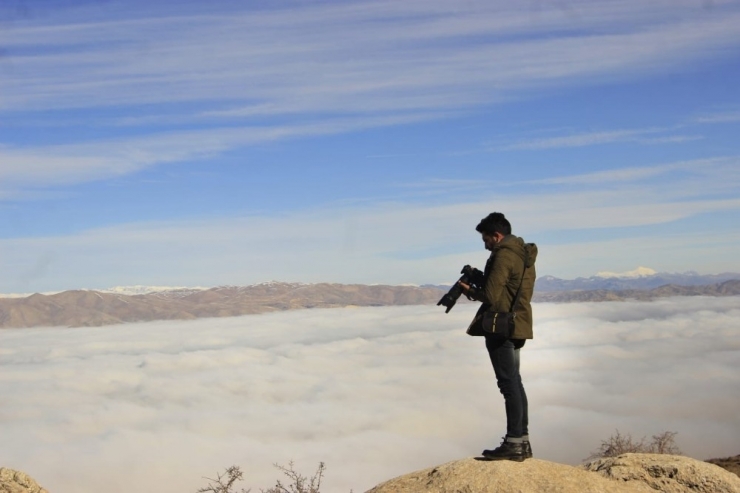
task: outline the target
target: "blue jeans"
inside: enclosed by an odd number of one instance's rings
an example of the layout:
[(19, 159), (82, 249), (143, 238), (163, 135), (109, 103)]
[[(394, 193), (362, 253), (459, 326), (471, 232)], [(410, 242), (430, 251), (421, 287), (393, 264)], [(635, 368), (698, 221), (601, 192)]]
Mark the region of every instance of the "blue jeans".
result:
[(504, 398), (507, 421), (507, 437), (518, 438), (528, 434), (528, 406), (527, 399), (520, 375), (520, 349), (525, 343), (525, 339), (503, 339), (492, 337), (486, 337), (486, 346), (497, 380), (497, 385)]

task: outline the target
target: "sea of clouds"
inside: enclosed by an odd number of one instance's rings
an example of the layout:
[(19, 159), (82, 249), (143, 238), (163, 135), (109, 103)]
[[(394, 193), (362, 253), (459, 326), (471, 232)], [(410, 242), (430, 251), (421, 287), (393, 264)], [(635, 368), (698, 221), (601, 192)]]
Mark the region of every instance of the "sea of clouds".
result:
[[(296, 469), (310, 475), (321, 460), (327, 465), (324, 491), (363, 491), (382, 481), (410, 471), (469, 456), (498, 444), (505, 430), (503, 404), (481, 339), (463, 334), (476, 306), (464, 303), (447, 315), (437, 306), (388, 307), (302, 310), (233, 318), (153, 322), (94, 328), (5, 329), (0, 331), (0, 466), (23, 469), (53, 493), (193, 492), (229, 465), (240, 465), (245, 474), (244, 487), (267, 488), (281, 475), (272, 465), (295, 461)], [(535, 337), (522, 351), (522, 371), (529, 398), (532, 444), (537, 458), (577, 464), (617, 429), (639, 438), (667, 430), (678, 431), (677, 442), (686, 454), (702, 459), (740, 453), (740, 297), (716, 298), (693, 297), (644, 302), (536, 304)]]

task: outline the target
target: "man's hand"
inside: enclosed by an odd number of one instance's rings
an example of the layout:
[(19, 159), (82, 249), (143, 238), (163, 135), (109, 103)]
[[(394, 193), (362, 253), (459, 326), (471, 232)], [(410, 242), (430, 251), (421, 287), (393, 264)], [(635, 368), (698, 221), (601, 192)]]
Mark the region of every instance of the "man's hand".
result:
[(461, 281), (458, 281), (458, 284), (462, 287), (464, 292), (467, 293), (470, 289), (470, 285), (467, 284)]

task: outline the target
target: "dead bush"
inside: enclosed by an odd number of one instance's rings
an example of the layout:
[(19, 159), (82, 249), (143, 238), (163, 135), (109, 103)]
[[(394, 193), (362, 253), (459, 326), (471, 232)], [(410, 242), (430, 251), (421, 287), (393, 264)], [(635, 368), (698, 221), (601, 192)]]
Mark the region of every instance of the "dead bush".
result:
[[(237, 493), (232, 489), (234, 482), (243, 480), (243, 474), (238, 466), (232, 466), (227, 468), (223, 474), (217, 473), (217, 478), (203, 478), (209, 481), (209, 484), (205, 487), (198, 489), (196, 493)], [(242, 489), (240, 493), (248, 493), (251, 491)]]
[(275, 467), (282, 471), (285, 476), (290, 480), (287, 486), (277, 480), (276, 485), (268, 490), (262, 490), (262, 493), (320, 493), (320, 488), (325, 469), (325, 464), (321, 461), (316, 471), (312, 477), (308, 478), (295, 471), (293, 462), (290, 461), (287, 468), (275, 463)]
[(602, 441), (600, 447), (589, 456), (585, 461), (608, 457), (615, 457), (625, 453), (647, 453), (664, 454), (681, 455), (682, 453), (675, 442), (675, 437), (678, 432), (666, 431), (653, 436), (650, 442), (644, 437), (638, 440), (632, 437), (631, 434), (623, 434), (616, 430), (614, 434), (607, 439)]
[[(284, 484), (281, 480), (277, 480), (275, 486), (265, 490), (259, 490), (263, 493), (320, 493), (321, 482), (323, 478), (325, 470), (325, 464), (320, 462), (318, 468), (310, 478), (301, 474), (295, 470), (293, 461), (290, 461), (287, 467), (277, 464), (273, 465), (278, 469), (287, 477), (288, 481)], [(205, 478), (209, 482), (207, 486), (197, 490), (198, 493), (248, 493), (252, 490), (242, 490), (238, 492), (235, 489), (234, 483), (243, 480), (243, 474), (238, 466), (232, 466), (226, 469), (224, 473), (218, 474), (216, 478)]]

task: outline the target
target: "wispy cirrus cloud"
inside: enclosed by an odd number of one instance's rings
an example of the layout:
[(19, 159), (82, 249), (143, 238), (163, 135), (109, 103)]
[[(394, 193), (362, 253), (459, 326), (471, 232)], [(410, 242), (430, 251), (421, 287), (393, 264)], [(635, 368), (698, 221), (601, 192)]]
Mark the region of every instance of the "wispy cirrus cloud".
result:
[(519, 150), (541, 150), (584, 147), (618, 143), (632, 142), (644, 144), (658, 144), (681, 143), (704, 139), (702, 135), (673, 134), (681, 127), (670, 127), (668, 128), (657, 128), (625, 129), (591, 132), (582, 132), (552, 137), (545, 137), (522, 140), (509, 144), (499, 146), (493, 145), (491, 149), (508, 151)]
[(433, 109), (464, 108), (497, 101), (521, 87), (536, 87), (556, 83), (582, 84), (586, 79), (619, 72), (620, 77), (669, 68), (720, 47), (740, 44), (734, 28), (740, 15), (729, 3), (694, 16), (695, 2), (685, 1), (678, 5), (648, 7), (632, 0), (616, 3), (572, 2), (567, 10), (548, 5), (533, 13), (530, 6), (477, 1), (452, 8), (446, 2), (407, 2), (398, 4), (390, 2), (355, 2), (343, 4), (318, 4), (289, 9), (237, 10), (224, 14), (163, 15), (119, 20), (80, 20), (58, 24), (30, 23), (10, 27), (0, 34), (0, 43), (8, 51), (13, 69), (3, 81), (0, 108), (11, 109), (91, 107), (189, 101), (226, 102), (228, 107), (206, 110), (208, 115), (243, 116), (305, 112), (374, 112), (397, 108)]
[[(408, 201), (334, 204), (286, 213), (171, 221), (133, 223), (44, 238), (11, 238), (0, 240), (0, 269), (5, 273), (0, 283), (0, 292), (45, 291), (85, 287), (100, 288), (125, 284), (161, 284), (163, 278), (176, 285), (244, 284), (274, 279), (310, 282), (442, 283), (471, 259), (471, 252), (484, 257), (480, 241), (473, 229), (478, 220), (490, 211), (503, 209), (515, 226), (515, 233), (542, 245), (540, 272), (570, 277), (606, 270), (629, 270), (640, 264), (667, 271), (684, 271), (688, 256), (709, 272), (740, 269), (735, 251), (737, 235), (731, 228), (712, 232), (711, 242), (680, 241), (660, 229), (678, 221), (694, 221), (696, 217), (737, 213), (739, 209), (740, 167), (736, 158), (662, 164), (651, 168), (633, 168), (565, 177), (548, 182), (522, 183), (497, 188), (495, 196), (490, 195), (491, 186), (475, 187), (470, 183), (420, 183), (420, 187), (405, 187), (409, 194), (433, 193), (438, 185), (459, 187), (465, 199), (433, 205)], [(52, 252), (54, 260), (42, 276), (29, 281), (27, 273)], [(622, 232), (619, 241), (603, 240), (588, 233), (605, 229)], [(697, 246), (713, 251), (712, 255), (696, 256)], [(643, 227), (641, 234), (625, 232)]]
[(534, 139), (519, 142), (504, 146), (502, 150), (533, 150), (572, 147), (580, 147), (633, 140), (638, 136), (656, 132), (656, 130), (614, 130), (616, 131), (594, 132), (582, 133), (563, 136)]
[[(176, 13), (168, 3), (132, 1), (84, 7), (85, 2), (58, 2), (48, 15), (14, 19), (0, 28), (0, 206), (5, 211), (43, 193), (78, 193), (73, 200), (54, 204), (82, 220), (44, 238), (43, 208), (34, 203), (0, 243), (4, 289), (47, 289), (129, 283), (213, 284), (281, 279), (390, 282), (443, 281), (465, 261), (457, 252), (481, 248), (469, 225), (487, 211), (504, 209), (520, 228), (545, 240), (563, 231), (659, 227), (681, 219), (737, 210), (738, 160), (656, 163), (627, 154), (610, 156), (615, 170), (585, 173), (608, 164), (577, 160), (557, 170), (538, 152), (620, 144), (630, 152), (636, 144), (673, 146), (715, 136), (695, 121), (674, 126), (661, 115), (644, 124), (639, 111), (621, 114), (619, 122), (573, 123), (561, 118), (560, 106), (578, 100), (548, 96), (591, 85), (623, 91), (622, 81), (648, 82), (676, 72), (693, 74), (698, 63), (728, 62), (740, 44), (740, 8), (735, 1), (715, 0), (711, 9), (702, 9), (698, 1), (646, 2), (640, 0), (541, 2), (415, 0), (288, 3), (181, 2)], [(256, 193), (219, 197), (219, 186), (201, 188), (198, 179), (167, 182), (170, 195), (120, 184), (115, 205), (91, 185), (72, 189), (72, 185), (139, 174), (166, 182), (173, 167), (199, 171), (211, 166), (222, 174), (212, 181), (227, 188), (238, 179), (257, 189), (245, 148), (278, 141), (287, 145), (262, 147), (299, 169), (301, 178), (283, 180), (280, 171), (266, 171), (302, 209), (276, 214), (249, 215), (260, 206)], [(552, 100), (547, 125), (559, 131), (522, 130), (521, 120), (504, 129), (511, 136), (496, 149), (516, 150), (529, 171), (503, 185), (486, 182), (504, 164), (486, 158), (478, 143), (498, 127), (496, 105), (534, 99)], [(368, 146), (354, 162), (325, 162), (315, 177), (302, 169), (302, 142), (289, 146), (287, 141), (368, 130), (360, 137)], [(428, 124), (422, 140), (376, 129), (422, 122)], [(322, 180), (316, 190), (341, 174), (341, 194), (313, 195), (303, 180)], [(694, 146), (689, 156), (733, 155), (733, 143), (718, 140), (719, 146)], [(350, 167), (369, 168), (395, 167), (383, 177), (368, 179), (354, 198), (358, 175)], [(28, 281), (28, 274), (43, 258), (54, 258), (42, 280)], [(422, 170), (418, 159), (397, 158), (404, 153), (436, 153), (432, 165)], [(719, 113), (699, 123), (733, 119), (720, 98), (712, 102)], [(329, 143), (341, 152), (355, 143), (338, 137)], [(458, 153), (474, 158), (461, 167), (449, 157)], [(298, 262), (295, 251), (298, 242), (311, 260)], [(597, 250), (593, 257), (606, 262), (617, 254)], [(203, 200), (186, 203), (191, 184)], [(39, 225), (29, 239), (22, 223)], [(642, 254), (639, 245), (629, 244), (635, 260)], [(461, 122), (447, 144), (454, 117)], [(733, 260), (726, 247), (716, 258)], [(616, 269), (609, 262), (593, 270)], [(221, 207), (229, 198), (236, 207)]]
[[(230, 127), (185, 131), (164, 132), (143, 137), (103, 140), (87, 143), (29, 147), (0, 146), (0, 177), (6, 187), (12, 184), (19, 186), (54, 186), (78, 183), (126, 175), (148, 168), (168, 163), (188, 161), (210, 157), (236, 147), (297, 137), (325, 135), (383, 126), (400, 125), (426, 119), (427, 115), (397, 113), (393, 115), (380, 115), (368, 118), (336, 118), (329, 120), (294, 124)], [(9, 196), (23, 192), (14, 188), (6, 191)]]
[(696, 122), (704, 124), (727, 123), (731, 123), (740, 122), (740, 111), (733, 112), (725, 112), (721, 113), (709, 114), (702, 116), (696, 118)]
[[(660, 165), (633, 167), (625, 167), (609, 170), (537, 180), (536, 183), (555, 184), (590, 185), (613, 183), (634, 182), (667, 175), (678, 171), (687, 172), (693, 175), (711, 174), (713, 176), (720, 174), (729, 166), (735, 166), (739, 159), (735, 157), (717, 157), (713, 158), (677, 162)], [(707, 192), (708, 188), (702, 191)]]
[[(68, 121), (91, 125), (141, 127), (144, 137), (131, 139), (116, 137), (110, 152), (99, 152), (109, 142), (89, 145), (70, 135), (61, 145), (6, 143), (0, 154), (5, 164), (0, 176), (34, 185), (87, 181), (136, 172), (154, 165), (212, 156), (270, 138), (288, 138), (311, 133), (303, 124), (315, 126), (317, 134), (349, 132), (362, 128), (446, 118), (533, 92), (599, 82), (604, 76), (626, 78), (667, 71), (740, 45), (740, 13), (733, 2), (716, 2), (713, 10), (697, 11), (695, 0), (683, 0), (666, 5), (627, 0), (609, 3), (581, 1), (536, 6), (499, 1), (474, 1), (452, 7), (445, 1), (323, 3), (252, 9), (220, 4), (203, 11), (191, 6), (176, 14), (154, 5), (144, 15), (123, 3), (110, 10), (120, 17), (105, 16), (106, 10), (80, 8), (57, 12), (58, 17), (18, 20), (0, 31), (0, 45), (7, 54), (0, 62), (0, 113), (22, 120), (47, 111), (47, 125)], [(509, 149), (545, 149), (633, 141), (648, 143), (684, 142), (699, 136), (671, 135), (644, 129), (594, 132), (510, 144)], [(167, 134), (186, 125), (190, 130), (177, 135), (185, 142), (184, 151), (174, 151)], [(88, 111), (89, 120), (63, 110)]]
[(661, 144), (680, 143), (691, 142), (704, 139), (705, 137), (702, 135), (672, 135), (668, 136), (660, 137), (645, 138), (639, 139), (638, 142), (649, 144)]

